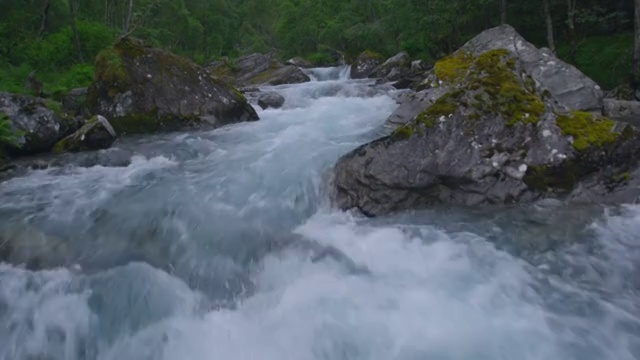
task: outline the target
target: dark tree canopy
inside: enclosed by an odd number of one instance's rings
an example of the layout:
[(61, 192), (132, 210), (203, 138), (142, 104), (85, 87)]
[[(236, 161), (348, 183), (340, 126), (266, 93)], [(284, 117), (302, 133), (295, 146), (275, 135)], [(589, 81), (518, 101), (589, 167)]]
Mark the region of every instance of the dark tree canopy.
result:
[[(14, 91), (33, 69), (46, 78), (48, 73), (58, 74), (73, 70), (73, 76), (61, 87), (69, 87), (90, 80), (92, 61), (100, 50), (112, 43), (117, 36), (127, 33), (145, 39), (148, 43), (188, 56), (202, 64), (226, 56), (233, 58), (246, 53), (276, 51), (283, 58), (301, 56), (320, 62), (332, 50), (344, 52), (348, 60), (364, 50), (371, 50), (388, 57), (403, 49), (413, 57), (432, 61), (454, 50), (478, 32), (506, 21), (518, 29), (521, 34), (537, 45), (546, 46), (548, 30), (544, 4), (548, 3), (551, 24), (559, 55), (570, 60), (589, 73), (601, 74), (605, 86), (611, 87), (620, 81), (612, 72), (629, 74), (633, 49), (634, 4), (627, 0), (557, 0), (515, 1), (493, 0), (166, 0), (14, 0), (0, 2), (0, 66), (6, 73), (0, 73), (0, 87)], [(78, 63), (82, 57), (86, 64)]]

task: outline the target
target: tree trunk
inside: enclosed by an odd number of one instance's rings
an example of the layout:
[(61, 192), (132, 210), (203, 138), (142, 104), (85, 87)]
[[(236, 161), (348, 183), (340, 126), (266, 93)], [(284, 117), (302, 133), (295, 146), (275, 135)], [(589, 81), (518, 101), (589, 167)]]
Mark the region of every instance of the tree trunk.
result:
[(573, 57), (576, 51), (576, 47), (577, 41), (576, 37), (575, 22), (576, 0), (567, 0), (567, 17), (568, 33), (568, 37), (571, 47), (571, 52), (570, 56)]
[(127, 15), (124, 28), (123, 34), (126, 34), (130, 32), (131, 28), (134, 10), (134, 0), (129, 0), (128, 14)]
[[(549, 2), (549, 0), (543, 0), (543, 6), (546, 20), (547, 36), (547, 40), (549, 49), (553, 52), (555, 52), (555, 44), (554, 37), (553, 22)], [(640, 0), (634, 0), (639, 2)]]
[(634, 25), (635, 23), (635, 48), (633, 58), (632, 68), (631, 85), (638, 100), (638, 90), (640, 90), (640, 0), (635, 0)]
[(507, 0), (501, 0), (501, 11), (500, 9), (501, 17), (501, 24), (506, 24), (507, 22)]
[(42, 37), (46, 30), (48, 23), (48, 19), (50, 6), (51, 4), (51, 0), (45, 0), (42, 16), (42, 20), (41, 25), (39, 32), (39, 37)]
[(76, 25), (75, 16), (75, 9), (73, 0), (68, 0), (69, 2), (70, 20), (72, 29), (79, 62), (84, 63), (84, 57), (83, 57), (81, 45), (79, 36)]

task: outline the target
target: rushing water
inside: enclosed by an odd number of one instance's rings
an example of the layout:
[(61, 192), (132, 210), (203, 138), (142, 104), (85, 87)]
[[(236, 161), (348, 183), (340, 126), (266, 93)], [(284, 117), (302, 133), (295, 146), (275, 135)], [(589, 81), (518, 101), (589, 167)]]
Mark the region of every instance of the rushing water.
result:
[(208, 132), (180, 133), (122, 140), (100, 155), (127, 154), (127, 166), (86, 168), (69, 165), (37, 170), (0, 183), (0, 254), (10, 248), (12, 259), (26, 264), (0, 264), (0, 359), (274, 359), (349, 359), (530, 359), (623, 360), (640, 358), (640, 207), (572, 207), (550, 201), (528, 206), (472, 209), (442, 208), (372, 219), (330, 209), (325, 185), (338, 156), (384, 133), (384, 120), (396, 108), (395, 92), (367, 81), (348, 81), (342, 68), (309, 70), (313, 83), (270, 88), (286, 96), (284, 109), (260, 111), (261, 121), (234, 125)]

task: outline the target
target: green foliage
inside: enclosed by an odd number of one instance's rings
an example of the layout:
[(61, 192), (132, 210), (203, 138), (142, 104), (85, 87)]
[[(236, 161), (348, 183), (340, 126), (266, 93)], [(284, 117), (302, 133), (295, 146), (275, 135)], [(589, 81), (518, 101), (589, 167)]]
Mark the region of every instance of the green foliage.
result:
[(0, 146), (4, 146), (8, 145), (18, 147), (18, 141), (21, 136), (12, 130), (10, 121), (6, 114), (0, 112)]
[(621, 84), (625, 83), (629, 75), (632, 59), (634, 36), (631, 32), (609, 36), (598, 36), (586, 38), (580, 41), (574, 54), (572, 54), (571, 46), (567, 44), (563, 44), (559, 46), (557, 51), (560, 58), (566, 61), (572, 62), (582, 71), (606, 89), (611, 89)]
[[(0, 1), (0, 90), (22, 92), (28, 74), (34, 69), (44, 84), (45, 92), (58, 93), (70, 87), (86, 86), (86, 72), (100, 51), (113, 43), (119, 35), (130, 32), (152, 46), (166, 49), (204, 64), (225, 56), (233, 58), (253, 52), (278, 51), (283, 58), (303, 56), (318, 64), (332, 63), (335, 50), (343, 53), (348, 60), (368, 49), (387, 57), (405, 49), (413, 57), (431, 62), (455, 51), (467, 40), (484, 29), (498, 25), (500, 0), (436, 0), (422, 1), (386, 0), (137, 0), (131, 16), (132, 26), (127, 28), (128, 2), (115, 0), (93, 1), (77, 1), (76, 23), (85, 65), (80, 63), (69, 18), (68, 1), (52, 1), (46, 26), (41, 30), (43, 0)], [(605, 87), (609, 88), (624, 82), (629, 70), (630, 52), (633, 42), (632, 4), (605, 0), (591, 0), (579, 3), (574, 15), (576, 52), (568, 45), (559, 46), (559, 56), (572, 62)], [(538, 45), (545, 45), (544, 13), (539, 2), (509, 1), (509, 21), (524, 37)], [(555, 0), (551, 3), (558, 44), (570, 44), (565, 3)], [(456, 77), (451, 72), (442, 78)]]

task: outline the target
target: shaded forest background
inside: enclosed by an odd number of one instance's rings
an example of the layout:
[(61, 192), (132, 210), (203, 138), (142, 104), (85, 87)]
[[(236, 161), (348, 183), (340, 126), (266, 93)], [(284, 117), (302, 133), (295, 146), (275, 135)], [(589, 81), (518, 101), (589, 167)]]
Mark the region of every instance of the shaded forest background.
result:
[(525, 38), (539, 46), (547, 46), (547, 20), (551, 21), (558, 56), (574, 64), (607, 89), (627, 81), (631, 68), (634, 39), (633, 30), (633, 1), (627, 0), (311, 0), (1, 0), (0, 5), (0, 91), (25, 92), (25, 81), (34, 69), (47, 94), (61, 94), (73, 88), (87, 86), (93, 79), (93, 61), (98, 52), (112, 43), (116, 37), (127, 34), (142, 38), (150, 44), (187, 56), (202, 64), (227, 56), (232, 59), (253, 52), (276, 52), (283, 59), (299, 55), (315, 63), (325, 63), (333, 51), (341, 51), (349, 60), (365, 49), (388, 56), (405, 49), (412, 57), (431, 61), (450, 53), (479, 32), (505, 21), (515, 27)]

